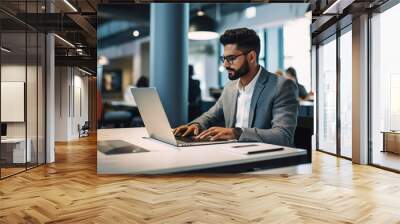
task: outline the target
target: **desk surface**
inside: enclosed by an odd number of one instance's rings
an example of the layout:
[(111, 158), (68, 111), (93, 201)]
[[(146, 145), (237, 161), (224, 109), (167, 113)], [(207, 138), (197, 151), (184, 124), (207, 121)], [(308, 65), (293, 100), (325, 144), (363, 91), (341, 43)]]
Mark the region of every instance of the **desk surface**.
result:
[(122, 140), (140, 146), (150, 151), (148, 152), (123, 154), (115, 155), (106, 155), (98, 151), (97, 156), (97, 170), (99, 174), (162, 174), (189, 171), (193, 171), (202, 169), (220, 167), (231, 165), (243, 164), (286, 157), (298, 156), (307, 154), (305, 150), (285, 147), (284, 150), (273, 152), (248, 155), (232, 148), (232, 145), (243, 144), (249, 143), (233, 143), (185, 147), (177, 147), (152, 139), (147, 138), (147, 133), (144, 128), (125, 128), (123, 129), (99, 129), (97, 135), (98, 141), (111, 140)]
[(24, 139), (26, 138), (16, 138), (8, 137), (4, 139), (1, 139), (1, 143), (18, 143), (26, 141), (24, 140), (30, 141), (30, 138)]

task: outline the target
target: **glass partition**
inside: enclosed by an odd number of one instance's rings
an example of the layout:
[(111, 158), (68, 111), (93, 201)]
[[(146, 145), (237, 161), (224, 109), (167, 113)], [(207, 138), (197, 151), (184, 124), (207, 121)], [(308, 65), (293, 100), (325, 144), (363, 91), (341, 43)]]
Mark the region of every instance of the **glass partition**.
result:
[(46, 91), (45, 92), (46, 86), (45, 81), (46, 81), (45, 77), (46, 53), (46, 47), (45, 49), (46, 41), (45, 34), (39, 32), (38, 37), (38, 63), (37, 67), (38, 71), (37, 78), (37, 117), (37, 158), (37, 162), (39, 165), (45, 163), (46, 158), (46, 154), (45, 147), (46, 149), (45, 138), (46, 111), (45, 107)]
[(28, 143), (27, 150), (31, 152), (29, 156), (31, 157), (27, 164), (28, 169), (29, 168), (37, 165), (37, 115), (38, 117), (37, 108), (37, 95), (38, 91), (37, 84), (38, 69), (37, 65), (38, 59), (37, 55), (38, 51), (37, 46), (38, 38), (37, 33), (29, 31), (27, 34), (27, 50), (28, 54), (27, 69), (27, 87), (26, 101), (27, 105), (26, 109), (27, 113), (27, 141)]
[(0, 13), (0, 42), (1, 50), (0, 65), (1, 97), (0, 102), (1, 120), (0, 169), (0, 178), (4, 178), (11, 175), (21, 172), (45, 162), (45, 68), (45, 61), (46, 57), (45, 46), (46, 42), (44, 34), (22, 21), (26, 12), (31, 13), (41, 13), (44, 9), (38, 5), (43, 5), (44, 1), (27, 2), (29, 3), (20, 1), (17, 6), (11, 3), (5, 4), (0, 4), (0, 7), (13, 7), (16, 11), (16, 15)]
[(1, 104), (0, 108), (1, 112), (1, 121), (3, 126), (3, 130), (1, 144), (2, 178), (26, 170), (26, 162), (31, 162), (31, 152), (27, 143), (26, 132), (27, 134), (26, 115), (26, 81), (27, 69), (26, 62), (27, 58), (26, 37), (26, 33), (11, 32), (7, 33), (3, 32), (1, 35), (1, 45), (3, 50), (1, 50)]

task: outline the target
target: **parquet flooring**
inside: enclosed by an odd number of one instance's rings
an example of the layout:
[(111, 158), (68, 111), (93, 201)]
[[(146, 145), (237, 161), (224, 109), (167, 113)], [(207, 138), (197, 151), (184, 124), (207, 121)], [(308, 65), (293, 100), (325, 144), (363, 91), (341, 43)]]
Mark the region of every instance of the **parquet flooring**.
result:
[(25, 169), (25, 167), (21, 168), (7, 168), (9, 167), (5, 168), (3, 168), (5, 167), (1, 168), (1, 173), (2, 177), (6, 177), (17, 173), (20, 172), (24, 171)]
[(96, 171), (96, 140), (94, 136), (79, 141), (56, 145), (56, 163), (40, 167), (0, 181), (0, 223), (374, 223), (400, 223), (400, 175), (368, 166), (354, 165), (349, 161), (318, 152), (314, 152), (313, 173), (306, 175), (203, 175), (139, 176), (97, 176)]

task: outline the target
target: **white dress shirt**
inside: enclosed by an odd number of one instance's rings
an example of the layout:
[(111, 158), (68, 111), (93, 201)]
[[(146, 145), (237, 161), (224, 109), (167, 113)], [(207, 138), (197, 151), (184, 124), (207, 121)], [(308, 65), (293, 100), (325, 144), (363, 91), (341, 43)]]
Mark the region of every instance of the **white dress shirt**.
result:
[(256, 83), (261, 72), (261, 66), (260, 66), (258, 71), (251, 81), (251, 82), (244, 86), (241, 85), (240, 81), (239, 79), (237, 83), (238, 93), (237, 105), (236, 114), (236, 122), (235, 127), (244, 128), (248, 128), (249, 126), (249, 122), (250, 106), (252, 97), (255, 87)]

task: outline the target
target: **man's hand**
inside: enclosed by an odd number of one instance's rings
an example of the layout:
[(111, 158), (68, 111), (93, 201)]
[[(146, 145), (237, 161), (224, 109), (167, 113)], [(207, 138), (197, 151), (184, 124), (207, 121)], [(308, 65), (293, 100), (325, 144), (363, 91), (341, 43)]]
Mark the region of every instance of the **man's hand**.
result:
[(200, 125), (196, 123), (192, 123), (194, 124), (186, 125), (182, 125), (174, 129), (173, 130), (173, 134), (176, 136), (180, 136), (184, 137), (186, 136), (193, 135), (197, 136), (200, 132)]
[(227, 140), (236, 139), (236, 134), (235, 136), (234, 128), (215, 127), (214, 127), (211, 127), (196, 137), (196, 138), (201, 139), (210, 138), (211, 141), (218, 140)]

